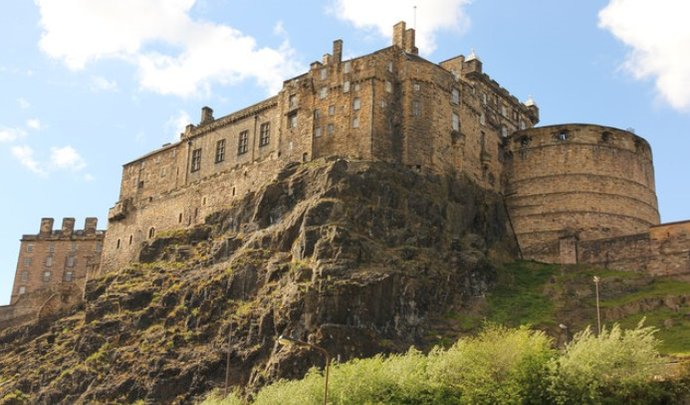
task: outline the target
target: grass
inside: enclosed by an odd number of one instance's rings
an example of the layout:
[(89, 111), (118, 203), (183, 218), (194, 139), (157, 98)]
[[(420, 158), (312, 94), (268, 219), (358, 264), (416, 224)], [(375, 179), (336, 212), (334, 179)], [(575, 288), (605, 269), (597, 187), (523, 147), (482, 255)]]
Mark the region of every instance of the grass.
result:
[[(509, 326), (531, 325), (540, 329), (556, 330), (559, 323), (567, 322), (572, 333), (596, 323), (593, 276), (600, 276), (601, 308), (613, 309), (644, 300), (690, 295), (690, 283), (671, 279), (656, 279), (646, 274), (605, 269), (581, 265), (565, 266), (544, 264), (533, 262), (519, 261), (505, 265), (497, 270), (497, 281), (477, 310), (459, 312), (449, 311), (444, 318), (453, 324), (455, 330), (470, 334), (478, 332), (486, 321)], [(657, 336), (661, 341), (660, 351), (665, 354), (690, 355), (690, 304), (686, 304), (676, 310), (663, 306), (618, 320), (623, 327), (632, 328), (645, 316), (645, 324), (658, 328)]]
[(498, 282), (496, 286), (487, 297), (488, 311), (487, 320), (498, 323), (513, 326), (517, 326), (525, 324), (540, 325), (553, 323), (554, 315), (554, 302), (542, 292), (544, 286), (556, 273), (559, 266), (551, 265), (541, 265), (529, 262), (516, 262), (498, 270)]
[(666, 307), (659, 308), (645, 313), (631, 315), (620, 320), (621, 326), (625, 328), (632, 328), (643, 318), (645, 318), (645, 325), (657, 327), (658, 331), (656, 336), (661, 342), (659, 349), (662, 354), (690, 355), (690, 321), (690, 306), (686, 305), (681, 307), (676, 311)]

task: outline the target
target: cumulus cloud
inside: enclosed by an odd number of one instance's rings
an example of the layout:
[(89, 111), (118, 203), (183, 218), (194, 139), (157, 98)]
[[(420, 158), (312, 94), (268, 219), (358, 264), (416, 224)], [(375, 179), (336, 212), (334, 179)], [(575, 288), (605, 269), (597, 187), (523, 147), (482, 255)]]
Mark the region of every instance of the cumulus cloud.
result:
[(40, 130), (42, 127), (41, 121), (37, 118), (27, 119), (26, 126), (29, 128), (33, 130)]
[(66, 146), (62, 147), (51, 147), (50, 162), (52, 166), (58, 169), (65, 169), (73, 171), (78, 171), (84, 168), (86, 164), (84, 160), (75, 149), (70, 146)]
[(284, 77), (297, 72), (296, 65), (292, 60), (294, 53), (287, 41), (278, 49), (258, 46), (253, 38), (229, 26), (191, 19), (189, 12), (197, 0), (62, 0), (35, 0), (40, 10), (43, 31), (39, 46), (48, 55), (63, 62), (72, 70), (82, 69), (90, 62), (102, 59), (115, 58), (127, 61), (137, 66), (140, 86), (144, 89), (163, 94), (187, 96), (209, 91), (212, 83), (231, 84), (242, 80), (253, 79), (273, 93), (280, 88)]
[(436, 49), (435, 38), (436, 32), (440, 30), (455, 30), (463, 33), (469, 26), (469, 19), (465, 13), (464, 8), (472, 0), (428, 0), (421, 2), (417, 0), (335, 0), (333, 13), (343, 20), (351, 22), (356, 27), (362, 29), (372, 29), (386, 37), (391, 37), (393, 25), (402, 20), (407, 21), (408, 27), (412, 28), (414, 17), (414, 9), (416, 5), (416, 43), (422, 54), (431, 54)]
[(24, 137), (27, 133), (23, 130), (18, 128), (0, 128), (0, 142), (12, 142), (20, 138)]
[(172, 116), (166, 121), (165, 128), (167, 132), (172, 132), (172, 140), (177, 140), (180, 134), (184, 132), (187, 125), (191, 123), (191, 119), (188, 113), (181, 109), (178, 113)]
[(690, 3), (686, 0), (665, 0), (656, 2), (640, 0), (611, 0), (607, 6), (599, 12), (599, 26), (609, 31), (632, 49), (623, 66), (638, 79), (653, 78), (659, 95), (674, 108), (680, 110), (690, 110), (690, 25), (687, 21), (687, 17), (690, 13)]
[(26, 145), (20, 146), (15, 146), (11, 148), (12, 155), (25, 167), (31, 171), (42, 176), (46, 175), (47, 173), (42, 167), (39, 163), (34, 157), (34, 152), (32, 148)]

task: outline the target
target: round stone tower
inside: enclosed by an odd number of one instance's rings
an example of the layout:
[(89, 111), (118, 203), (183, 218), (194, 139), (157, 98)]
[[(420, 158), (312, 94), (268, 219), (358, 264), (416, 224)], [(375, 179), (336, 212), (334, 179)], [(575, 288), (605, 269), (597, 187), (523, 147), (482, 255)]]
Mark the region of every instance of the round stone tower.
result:
[(566, 254), (576, 257), (577, 240), (591, 240), (646, 232), (650, 226), (659, 223), (651, 149), (645, 140), (628, 131), (595, 125), (579, 124), (567, 124), (534, 128), (516, 132), (507, 138), (504, 186), (506, 202), (523, 257), (548, 262), (569, 262), (564, 258), (564, 248), (572, 251)]

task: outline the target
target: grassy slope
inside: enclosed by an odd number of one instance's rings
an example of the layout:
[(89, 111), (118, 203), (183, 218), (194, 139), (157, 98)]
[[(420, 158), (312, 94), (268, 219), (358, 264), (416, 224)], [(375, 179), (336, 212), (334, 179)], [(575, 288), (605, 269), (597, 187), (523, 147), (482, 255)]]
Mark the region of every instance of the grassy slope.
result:
[(449, 337), (454, 333), (475, 333), (485, 321), (514, 326), (529, 324), (544, 330), (557, 337), (563, 333), (557, 325), (566, 324), (572, 334), (590, 325), (596, 329), (596, 314), (594, 276), (600, 277), (600, 291), (602, 322), (605, 327), (617, 322), (627, 328), (632, 328), (645, 316), (645, 324), (658, 328), (657, 337), (663, 342), (660, 349), (663, 354), (690, 355), (690, 302), (679, 297), (690, 296), (690, 283), (666, 278), (655, 278), (639, 273), (617, 271), (580, 265), (570, 266), (550, 265), (523, 261), (508, 264), (499, 269), (497, 284), (484, 299), (479, 299), (473, 307), (457, 309), (445, 315), (445, 327), (430, 334), (435, 338)]

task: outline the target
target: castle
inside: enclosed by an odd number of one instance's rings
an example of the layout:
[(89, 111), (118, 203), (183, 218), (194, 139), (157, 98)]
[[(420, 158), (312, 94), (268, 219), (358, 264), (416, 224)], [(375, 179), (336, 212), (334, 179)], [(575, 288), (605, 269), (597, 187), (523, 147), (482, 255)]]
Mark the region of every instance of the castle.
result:
[(222, 118), (214, 118), (212, 108), (203, 107), (199, 125), (188, 125), (180, 139), (124, 165), (119, 200), (108, 212), (108, 226), (99, 267), (90, 269), (89, 276), (112, 271), (137, 258), (142, 244), (160, 232), (198, 225), (208, 215), (272, 179), (287, 162), (307, 162), (318, 158), (339, 157), (351, 160), (382, 161), (432, 173), (466, 176), (486, 189), (502, 194), (523, 258), (556, 263), (588, 263), (662, 274), (690, 272), (690, 222), (660, 225), (655, 190), (651, 148), (645, 140), (629, 131), (589, 124), (572, 124), (538, 127), (539, 109), (530, 99), (524, 104), (484, 73), (482, 63), (476, 56), (459, 56), (436, 64), (418, 56), (414, 31), (401, 22), (394, 26), (392, 45), (365, 56), (343, 61), (343, 41), (337, 40), (321, 62), (313, 62), (306, 73), (285, 81), (279, 94)]

